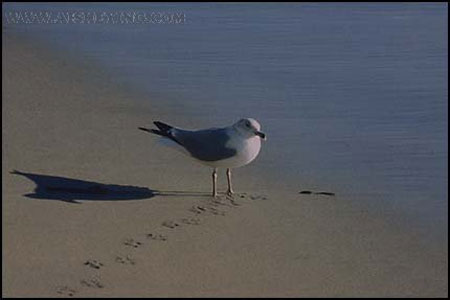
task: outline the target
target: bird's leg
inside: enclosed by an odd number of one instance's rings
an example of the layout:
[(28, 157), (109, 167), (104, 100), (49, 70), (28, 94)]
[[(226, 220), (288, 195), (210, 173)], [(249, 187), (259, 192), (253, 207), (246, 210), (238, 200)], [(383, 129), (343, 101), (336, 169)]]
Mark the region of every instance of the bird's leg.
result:
[(234, 192), (232, 188), (231, 177), (231, 169), (229, 168), (228, 167), (226, 172), (227, 178), (228, 186), (227, 195), (231, 197)]
[(216, 187), (217, 183), (217, 168), (214, 168), (212, 175), (213, 183), (213, 189), (212, 196), (215, 198), (217, 195), (217, 191)]

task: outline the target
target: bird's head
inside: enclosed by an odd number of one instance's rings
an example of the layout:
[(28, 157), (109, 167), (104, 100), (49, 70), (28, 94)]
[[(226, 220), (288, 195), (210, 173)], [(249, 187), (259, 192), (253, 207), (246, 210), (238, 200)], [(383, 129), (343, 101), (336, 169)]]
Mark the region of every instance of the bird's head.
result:
[(266, 135), (262, 132), (260, 131), (261, 127), (261, 126), (255, 119), (249, 118), (244, 118), (235, 123), (233, 126), (236, 130), (244, 136), (248, 138), (253, 138), (251, 137), (259, 136), (261, 139), (266, 140)]

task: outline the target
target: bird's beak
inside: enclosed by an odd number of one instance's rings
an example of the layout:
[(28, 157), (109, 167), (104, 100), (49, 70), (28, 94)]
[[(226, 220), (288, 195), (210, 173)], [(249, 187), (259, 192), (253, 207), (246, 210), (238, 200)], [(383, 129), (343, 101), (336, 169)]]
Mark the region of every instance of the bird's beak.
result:
[(263, 132), (257, 131), (256, 130), (255, 135), (256, 135), (260, 137), (261, 139), (266, 140), (266, 136)]

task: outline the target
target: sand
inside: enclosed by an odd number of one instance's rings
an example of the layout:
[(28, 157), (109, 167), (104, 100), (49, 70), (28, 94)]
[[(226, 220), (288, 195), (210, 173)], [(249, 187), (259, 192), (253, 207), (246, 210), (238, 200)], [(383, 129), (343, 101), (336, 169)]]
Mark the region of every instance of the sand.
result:
[[(390, 218), (367, 210), (364, 206), (336, 196), (299, 194), (300, 189), (288, 188), (285, 184), (268, 180), (266, 174), (255, 173), (255, 168), (248, 166), (235, 172), (235, 189), (239, 192), (232, 201), (223, 196), (214, 201), (210, 196), (210, 171), (178, 153), (159, 146), (154, 138), (136, 129), (158, 119), (171, 120), (195, 126), (195, 120), (185, 120), (181, 113), (176, 114), (159, 99), (140, 101), (139, 97), (92, 61), (50, 51), (36, 42), (3, 34), (2, 167), (3, 297), (344, 297), (446, 297), (448, 293), (448, 250), (446, 241), (429, 242), (416, 232), (400, 226)], [(220, 190), (225, 191), (225, 175), (220, 173)]]

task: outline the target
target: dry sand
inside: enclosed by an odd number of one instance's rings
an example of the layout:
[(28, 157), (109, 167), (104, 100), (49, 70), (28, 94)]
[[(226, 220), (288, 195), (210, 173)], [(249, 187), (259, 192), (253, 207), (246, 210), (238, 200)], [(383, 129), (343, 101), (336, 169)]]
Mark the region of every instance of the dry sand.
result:
[[(260, 297), (357, 296), (446, 297), (448, 293), (448, 249), (446, 243), (425, 243), (419, 234), (402, 229), (389, 219), (340, 198), (323, 195), (303, 195), (276, 182), (267, 182), (266, 174), (255, 174), (251, 165), (235, 172), (236, 189), (247, 194), (236, 195), (234, 203), (223, 197), (216, 203), (209, 197), (210, 171), (177, 153), (158, 146), (155, 139), (136, 129), (157, 119), (174, 120), (195, 126), (195, 120), (183, 120), (183, 115), (169, 115), (161, 101), (135, 101), (136, 96), (90, 61), (50, 52), (34, 43), (3, 35), (2, 185), (3, 265), (3, 297), (52, 297), (63, 296), (86, 297), (154, 296), (185, 297)], [(223, 191), (226, 180), (221, 173), (220, 183)]]

